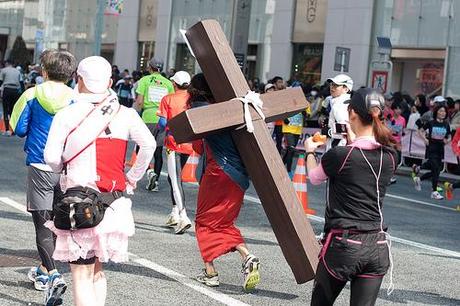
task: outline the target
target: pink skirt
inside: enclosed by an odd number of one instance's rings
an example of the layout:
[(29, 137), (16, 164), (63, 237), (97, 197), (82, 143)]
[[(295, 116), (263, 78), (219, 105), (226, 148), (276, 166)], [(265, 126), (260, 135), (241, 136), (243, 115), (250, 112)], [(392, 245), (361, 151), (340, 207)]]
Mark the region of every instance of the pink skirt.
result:
[(134, 221), (131, 210), (132, 203), (130, 199), (123, 197), (113, 202), (109, 208), (105, 211), (104, 219), (95, 228), (73, 230), (75, 231), (57, 229), (52, 221), (45, 222), (45, 226), (49, 228), (57, 236), (55, 250), (52, 257), (56, 260), (67, 262), (75, 261), (81, 258), (86, 259), (96, 257), (102, 262), (107, 262), (110, 260), (114, 262), (121, 262), (128, 261), (128, 237), (134, 235), (135, 229)]

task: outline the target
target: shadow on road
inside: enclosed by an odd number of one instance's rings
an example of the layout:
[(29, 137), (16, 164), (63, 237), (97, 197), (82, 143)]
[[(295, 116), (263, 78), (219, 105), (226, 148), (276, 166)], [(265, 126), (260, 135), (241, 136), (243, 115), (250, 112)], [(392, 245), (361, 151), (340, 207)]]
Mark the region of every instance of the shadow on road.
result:
[[(255, 289), (252, 294), (263, 297), (266, 297), (281, 300), (293, 300), (299, 297), (298, 295), (283, 292), (271, 291), (272, 290)], [(231, 295), (237, 295), (241, 296), (249, 294), (244, 292), (241, 286), (233, 285), (232, 284), (220, 283), (220, 284), (217, 290), (222, 293), (228, 294)]]
[(141, 276), (163, 280), (168, 281), (176, 282), (176, 280), (150, 269), (140, 266), (123, 263), (114, 263), (108, 262), (110, 263), (104, 264), (104, 270), (108, 271), (131, 274), (135, 276)]
[(1, 215), (0, 213), (0, 218), (13, 220), (30, 222), (32, 220), (30, 216), (23, 213), (10, 212), (6, 211), (2, 211)]
[(381, 289), (379, 294), (379, 298), (385, 300), (397, 303), (407, 304), (412, 302), (429, 305), (460, 305), (460, 300), (452, 298), (445, 297), (439, 294), (435, 293), (420, 291), (409, 290), (395, 289), (393, 293), (389, 297), (387, 294), (385, 289)]
[(8, 295), (3, 293), (0, 293), (0, 299), (3, 299), (11, 301), (17, 303), (21, 305), (36, 306), (40, 306), (44, 304), (40, 304), (32, 302), (25, 301)]

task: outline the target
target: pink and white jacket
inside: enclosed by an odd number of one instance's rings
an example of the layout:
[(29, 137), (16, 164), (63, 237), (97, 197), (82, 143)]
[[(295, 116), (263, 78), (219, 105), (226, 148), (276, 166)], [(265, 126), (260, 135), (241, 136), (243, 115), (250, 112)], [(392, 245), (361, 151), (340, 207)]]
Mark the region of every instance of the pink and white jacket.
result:
[[(152, 158), (156, 145), (155, 139), (135, 110), (121, 106), (108, 126), (109, 133), (102, 132), (84, 151), (66, 164), (66, 170), (61, 179), (61, 187), (64, 191), (69, 188), (79, 186), (92, 188), (101, 192), (125, 191), (127, 183), (134, 184), (142, 178)], [(84, 138), (85, 129), (80, 128), (79, 124), (93, 106), (109, 95), (109, 91), (104, 94), (78, 94), (74, 103), (58, 112), (53, 120), (44, 152), (45, 161), (51, 167), (53, 171), (59, 173), (63, 168), (63, 153), (70, 148), (64, 148), (67, 137), (71, 131), (75, 129), (74, 133)], [(128, 139), (132, 140), (140, 147), (136, 162), (127, 174), (123, 173), (128, 143)], [(111, 90), (109, 100), (117, 99), (116, 94)], [(114, 103), (118, 106), (118, 99)]]

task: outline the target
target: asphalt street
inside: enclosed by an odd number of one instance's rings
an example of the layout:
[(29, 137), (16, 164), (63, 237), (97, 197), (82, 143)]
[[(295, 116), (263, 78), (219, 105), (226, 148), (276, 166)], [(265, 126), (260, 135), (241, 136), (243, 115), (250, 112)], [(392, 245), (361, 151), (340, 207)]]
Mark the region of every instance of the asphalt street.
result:
[[(177, 236), (163, 224), (171, 208), (169, 188), (165, 175), (160, 180), (160, 193), (150, 193), (145, 190), (145, 177), (139, 184), (137, 192), (133, 198), (133, 208), (136, 224), (136, 233), (130, 241), (130, 261), (123, 264), (105, 264), (108, 281), (108, 305), (309, 305), (313, 282), (297, 286), (291, 271), (285, 261), (269, 223), (253, 189), (249, 189), (237, 223), (252, 252), (261, 258), (261, 284), (253, 294), (245, 294), (242, 290), (241, 264), (238, 254), (228, 254), (216, 261), (221, 283), (220, 287), (211, 289), (194, 281), (193, 277), (201, 271), (202, 263), (196, 243), (193, 228), (184, 235)], [(423, 191), (416, 192), (409, 177), (400, 176), (397, 183), (389, 187), (384, 203), (384, 216), (393, 237), (394, 280), (395, 290), (391, 295), (386, 295), (390, 277), (386, 276), (376, 305), (460, 305), (460, 212), (455, 209), (460, 203), (460, 191), (456, 193), (453, 201), (434, 201), (429, 198), (430, 182), (423, 182)], [(33, 225), (30, 215), (24, 211), (26, 171), (22, 149), (23, 141), (14, 137), (0, 137), (0, 305), (42, 305), (43, 293), (34, 290), (26, 274), (30, 267), (38, 264)], [(320, 233), (323, 225), (325, 185), (309, 187), (309, 206), (317, 211), (310, 219), (316, 233)], [(196, 206), (197, 185), (185, 184), (185, 191), (189, 216), (193, 219)], [(349, 297), (348, 285), (337, 300), (336, 305), (347, 305)], [(63, 263), (58, 266), (71, 287), (71, 278), (67, 264)], [(64, 305), (73, 305), (70, 289), (64, 296)]]

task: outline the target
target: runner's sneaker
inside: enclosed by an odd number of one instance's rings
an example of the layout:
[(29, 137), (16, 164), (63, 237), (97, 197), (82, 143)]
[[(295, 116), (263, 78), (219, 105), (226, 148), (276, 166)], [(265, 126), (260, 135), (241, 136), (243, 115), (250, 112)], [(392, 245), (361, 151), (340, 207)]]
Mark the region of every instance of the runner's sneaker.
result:
[(437, 191), (433, 191), (431, 194), (431, 198), (434, 199), (438, 200), (442, 200), (445, 198)]
[(196, 280), (201, 283), (206, 285), (207, 286), (211, 287), (215, 287), (219, 286), (219, 280), (218, 273), (208, 274), (206, 271), (206, 269), (203, 269), (202, 273), (197, 276), (196, 275)]
[(154, 192), (159, 192), (159, 184), (158, 180), (155, 180), (154, 182), (154, 186), (153, 189), (150, 190)]
[(153, 190), (155, 186), (156, 178), (156, 174), (155, 174), (153, 169), (148, 169), (146, 173), (147, 175), (148, 182), (146, 186), (146, 189), (150, 191), (154, 191)]
[(183, 216), (180, 216), (179, 222), (178, 222), (176, 227), (175, 228), (175, 234), (182, 234), (186, 232), (191, 226), (191, 222), (187, 215)]
[(29, 270), (28, 275), (29, 280), (33, 282), (34, 284), (35, 289), (40, 291), (44, 291), (48, 288), (47, 286), (48, 278), (48, 274), (43, 272), (40, 268), (40, 266), (36, 266), (38, 267), (33, 267)]
[(177, 225), (180, 220), (179, 214), (171, 212), (168, 216), (168, 218), (166, 222), (166, 225), (169, 227), (173, 227)]
[(421, 189), (421, 181), (420, 177), (416, 176), (414, 177), (413, 178), (415, 188), (417, 191), (421, 191), (422, 187)]
[(390, 179), (390, 184), (394, 184), (398, 181), (397, 180), (396, 176), (392, 176)]
[(259, 258), (258, 258), (251, 254), (249, 254), (246, 258), (242, 265), (242, 272), (244, 277), (243, 288), (244, 292), (249, 292), (253, 291), (260, 281), (260, 272), (259, 274), (260, 263)]
[(447, 200), (452, 200), (453, 198), (453, 187), (451, 183), (447, 182), (445, 182), (444, 185), (445, 192), (445, 196)]
[(51, 306), (62, 305), (62, 300), (61, 296), (66, 292), (67, 286), (61, 274), (57, 272), (56, 272), (49, 276), (48, 287), (45, 298), (45, 305), (47, 306)]

